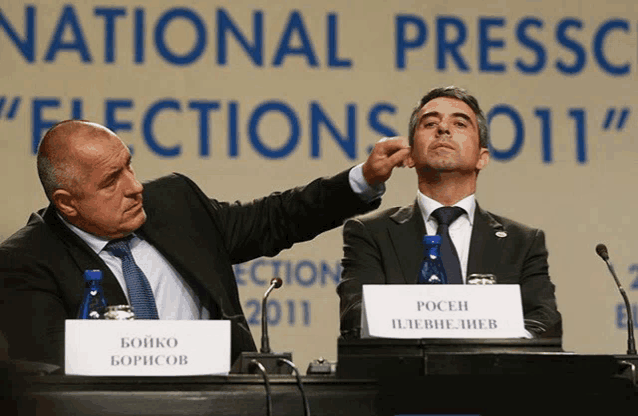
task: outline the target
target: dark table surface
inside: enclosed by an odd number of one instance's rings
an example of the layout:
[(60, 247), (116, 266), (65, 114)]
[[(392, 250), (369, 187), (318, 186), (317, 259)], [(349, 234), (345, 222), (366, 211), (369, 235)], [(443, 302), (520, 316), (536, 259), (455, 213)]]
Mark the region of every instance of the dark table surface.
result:
[[(638, 414), (638, 394), (635, 381), (628, 377), (628, 363), (638, 364), (638, 357), (603, 355), (584, 355), (559, 352), (526, 352), (516, 348), (507, 352), (471, 350), (445, 351), (411, 342), (385, 342), (381, 341), (340, 343), (339, 350), (341, 374), (337, 371), (327, 375), (308, 375), (302, 378), (312, 415), (415, 415), (448, 414), (513, 415), (525, 414), (544, 415), (593, 415)], [(202, 376), (194, 377), (101, 377), (67, 376), (60, 374), (38, 375), (12, 373), (9, 383), (9, 400), (4, 400), (4, 414), (39, 415), (266, 415), (266, 396), (263, 379), (257, 375)], [(270, 379), (273, 415), (303, 415), (303, 403), (295, 377), (274, 374)]]

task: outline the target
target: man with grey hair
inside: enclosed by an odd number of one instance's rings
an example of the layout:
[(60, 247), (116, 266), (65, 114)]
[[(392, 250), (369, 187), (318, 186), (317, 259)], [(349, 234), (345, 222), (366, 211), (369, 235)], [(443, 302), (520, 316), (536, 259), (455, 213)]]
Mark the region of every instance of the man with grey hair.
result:
[[(225, 319), (231, 321), (231, 359), (235, 359), (241, 351), (255, 351), (255, 345), (242, 310), (232, 265), (263, 256), (273, 256), (297, 242), (310, 240), (320, 233), (338, 226), (347, 218), (377, 208), (386, 182), (395, 166), (402, 164), (409, 148), (399, 140), (378, 143), (364, 163), (330, 178), (319, 178), (305, 186), (278, 193), (247, 203), (227, 203), (208, 198), (192, 180), (180, 174), (173, 174), (142, 184), (136, 178), (127, 146), (109, 129), (92, 122), (69, 120), (53, 126), (42, 139), (37, 156), (38, 174), (51, 205), (31, 215), (26, 226), (0, 244), (0, 330), (8, 338), (10, 358), (59, 364), (64, 362), (64, 320), (76, 317), (84, 292), (83, 271), (91, 269), (102, 269), (105, 296), (110, 305), (132, 304), (144, 319)], [(138, 290), (146, 291), (140, 298)]]
[[(483, 210), (475, 200), (478, 173), (489, 163), (489, 136), (486, 118), (476, 99), (463, 89), (452, 86), (432, 89), (418, 103), (411, 116), (409, 124), (409, 141), (411, 148), (406, 164), (416, 170), (418, 188), (416, 201), (410, 206), (393, 208), (361, 218), (349, 220), (344, 226), (344, 251), (342, 279), (337, 288), (340, 300), (341, 335), (345, 337), (358, 337), (360, 332), (362, 292), (363, 284), (413, 284), (417, 282), (419, 268), (423, 258), (423, 235), (442, 234), (442, 256), (449, 283), (465, 284), (470, 274), (494, 274), (499, 284), (520, 284), (526, 329), (529, 337), (556, 337), (562, 335), (561, 316), (557, 309), (553, 285), (548, 274), (547, 254), (544, 232)], [(448, 250), (446, 255), (445, 240), (442, 229), (447, 233)]]

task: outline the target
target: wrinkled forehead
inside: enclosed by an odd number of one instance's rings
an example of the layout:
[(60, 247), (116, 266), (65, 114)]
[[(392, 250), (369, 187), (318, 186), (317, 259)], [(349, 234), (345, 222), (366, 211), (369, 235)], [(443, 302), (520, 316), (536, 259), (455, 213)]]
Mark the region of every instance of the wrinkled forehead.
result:
[(79, 132), (71, 139), (70, 150), (68, 157), (70, 163), (75, 165), (79, 168), (86, 174), (90, 174), (107, 166), (124, 163), (124, 159), (130, 158), (130, 154), (126, 145), (114, 134), (107, 130), (91, 130), (83, 133)]
[(477, 121), (475, 113), (470, 106), (461, 100), (449, 97), (439, 97), (427, 102), (421, 109), (418, 114), (418, 118), (420, 119), (425, 116), (453, 116), (455, 115), (467, 118), (477, 127)]
[(123, 150), (128, 150), (119, 137), (109, 130), (100, 126), (96, 128), (92, 127), (87, 127), (78, 129), (68, 136), (68, 145), (73, 151), (88, 154), (98, 154), (104, 152), (105, 149), (118, 150), (122, 149)]

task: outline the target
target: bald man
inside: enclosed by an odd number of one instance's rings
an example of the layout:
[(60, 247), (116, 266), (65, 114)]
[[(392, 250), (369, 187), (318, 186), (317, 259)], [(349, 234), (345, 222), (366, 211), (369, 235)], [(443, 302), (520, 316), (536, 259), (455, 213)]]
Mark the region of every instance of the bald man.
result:
[(128, 304), (131, 300), (121, 259), (107, 248), (108, 243), (125, 237), (135, 262), (142, 271), (152, 291), (158, 319), (226, 319), (231, 321), (231, 360), (235, 359), (241, 351), (254, 351), (255, 345), (242, 310), (232, 265), (263, 256), (273, 256), (297, 242), (310, 240), (320, 233), (338, 226), (346, 219), (378, 207), (385, 183), (395, 166), (401, 165), (409, 152), (404, 140), (396, 139), (378, 143), (365, 163), (330, 178), (320, 178), (304, 186), (242, 204), (221, 202), (207, 197), (192, 180), (180, 174), (173, 174), (142, 184), (136, 178), (128, 148), (113, 132), (97, 124), (85, 121), (67, 120), (51, 128), (42, 139), (37, 156), (38, 174), (50, 205), (31, 215), (26, 226), (0, 245), (0, 329), (8, 338), (10, 358), (63, 364), (64, 320), (75, 318), (84, 292), (83, 271), (89, 269), (103, 270), (105, 296), (110, 305)]

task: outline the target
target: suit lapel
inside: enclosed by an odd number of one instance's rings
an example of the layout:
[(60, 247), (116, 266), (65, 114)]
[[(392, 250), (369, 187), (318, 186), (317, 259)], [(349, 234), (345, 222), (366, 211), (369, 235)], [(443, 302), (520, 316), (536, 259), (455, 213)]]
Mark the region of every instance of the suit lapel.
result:
[(200, 238), (197, 233), (191, 233), (188, 238), (184, 238), (182, 233), (172, 228), (176, 225), (165, 223), (151, 212), (147, 210), (147, 222), (136, 232), (154, 246), (192, 287), (202, 302), (208, 303), (203, 296), (202, 289), (215, 301), (217, 306), (221, 307), (223, 313), (230, 313), (234, 310), (228, 302), (229, 295), (221, 282), (224, 279), (212, 278), (205, 279), (201, 277), (220, 275), (227, 272), (228, 265), (220, 251), (224, 244), (213, 244), (207, 239)]
[(425, 225), (418, 205), (416, 201), (413, 205), (399, 209), (396, 213), (392, 214), (390, 218), (393, 222), (388, 230), (393, 247), (400, 266), (402, 276), (391, 279), (390, 283), (405, 283), (412, 284), (416, 283), (418, 270), (423, 257), (423, 245), (422, 240), (425, 233)]
[(75, 292), (75, 296), (81, 298), (84, 291), (84, 283), (83, 274), (85, 270), (100, 269), (103, 273), (103, 288), (108, 305), (123, 305), (128, 304), (126, 297), (119, 283), (109, 268), (99, 256), (78, 236), (65, 225), (58, 216), (56, 211), (51, 204), (45, 211), (43, 215), (44, 220), (66, 247), (69, 254), (79, 269), (67, 272), (71, 275), (64, 277), (71, 279), (76, 276), (78, 290)]
[(507, 235), (502, 224), (497, 221), (494, 217), (487, 212), (481, 209), (477, 202), (474, 218), (474, 223), (471, 236), (470, 247), (467, 270), (467, 276), (474, 273), (494, 273), (498, 268), (502, 251)]
[[(396, 282), (414, 284), (417, 280), (417, 274), (423, 255), (423, 248), (422, 239), (426, 232), (423, 217), (416, 201), (412, 206), (402, 208), (389, 217), (394, 223), (387, 229), (401, 270), (402, 277), (390, 278), (388, 283)], [(467, 276), (474, 273), (494, 273), (498, 268), (507, 235), (502, 224), (486, 211), (482, 210), (477, 202), (471, 236), (467, 270)]]

